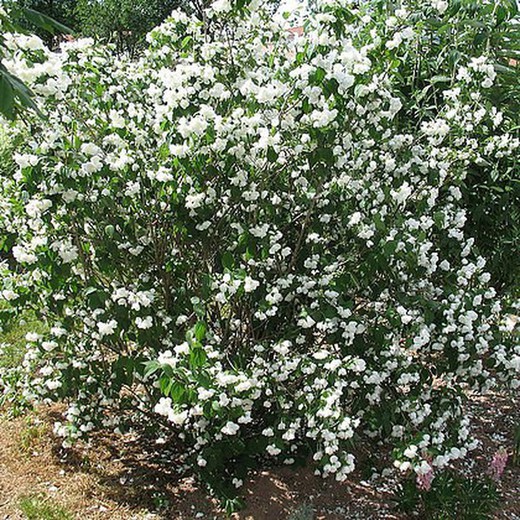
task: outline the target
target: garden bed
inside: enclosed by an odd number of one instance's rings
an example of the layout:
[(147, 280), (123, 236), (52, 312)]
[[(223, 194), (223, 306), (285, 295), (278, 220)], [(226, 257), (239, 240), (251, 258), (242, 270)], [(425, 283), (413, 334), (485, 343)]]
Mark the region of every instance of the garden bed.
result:
[[(64, 450), (52, 433), (52, 424), (59, 416), (59, 408), (48, 408), (31, 415), (14, 419), (3, 418), (0, 427), (0, 519), (11, 520), (27, 518), (28, 506), (37, 516), (31, 518), (46, 520), (77, 518), (122, 520), (135, 519), (163, 519), (226, 518), (217, 505), (191, 478), (184, 477), (177, 472), (178, 464), (165, 455), (165, 450), (147, 447), (134, 436), (96, 435), (90, 444), (79, 444), (72, 449)], [(364, 480), (362, 471), (357, 471), (343, 484), (313, 476), (311, 468), (274, 468), (257, 473), (247, 485), (244, 492), (247, 508), (233, 517), (237, 519), (265, 520), (290, 518), (303, 519), (339, 519), (365, 518), (403, 519), (408, 517), (396, 510), (393, 490), (396, 481), (389, 479)], [(473, 456), (457, 468), (466, 475), (482, 476), (494, 452), (502, 446), (513, 452), (519, 401), (495, 393), (484, 398), (475, 396), (469, 403), (470, 412), (474, 417), (475, 433), (482, 443)], [(503, 519), (520, 518), (520, 468), (510, 460), (500, 483), (501, 506), (495, 517)]]

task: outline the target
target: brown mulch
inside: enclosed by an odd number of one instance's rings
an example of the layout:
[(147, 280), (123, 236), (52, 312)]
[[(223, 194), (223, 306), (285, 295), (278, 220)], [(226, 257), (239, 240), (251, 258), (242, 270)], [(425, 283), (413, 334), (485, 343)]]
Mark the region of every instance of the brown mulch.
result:
[[(0, 421), (0, 520), (24, 519), (19, 507), (21, 497), (38, 495), (65, 508), (75, 518), (83, 520), (157, 520), (205, 518), (226, 518), (216, 502), (190, 478), (183, 477), (174, 458), (168, 458), (159, 446), (144, 446), (133, 436), (97, 435), (87, 444), (79, 444), (72, 449), (64, 450), (52, 433), (52, 423), (59, 418), (59, 409), (48, 407), (26, 417), (8, 419), (5, 415)], [(285, 467), (266, 470), (253, 475), (244, 490), (247, 508), (232, 517), (236, 520), (284, 520), (304, 503), (313, 507), (316, 520), (378, 519), (399, 520), (407, 517), (396, 512), (392, 498), (393, 480), (380, 478), (366, 481), (368, 475), (354, 474), (344, 484), (314, 476), (311, 468), (292, 469)], [(519, 421), (519, 400), (492, 393), (486, 397), (471, 398), (469, 409), (474, 418), (474, 432), (482, 443), (472, 458), (460, 464), (460, 469), (470, 474), (482, 475), (495, 451), (502, 446), (512, 452), (514, 431)], [(497, 519), (520, 519), (520, 466), (509, 463), (501, 482), (502, 508), (496, 515)]]

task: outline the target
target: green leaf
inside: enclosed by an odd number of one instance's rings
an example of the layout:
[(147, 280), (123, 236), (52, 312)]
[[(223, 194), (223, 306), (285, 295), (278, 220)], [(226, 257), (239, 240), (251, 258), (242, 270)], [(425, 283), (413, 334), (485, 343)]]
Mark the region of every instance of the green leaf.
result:
[(188, 35), (182, 40), (181, 45), (181, 49), (185, 49), (190, 44), (193, 39), (192, 36)]
[[(42, 118), (42, 115), (33, 100), (33, 93), (22, 81), (12, 74), (0, 63), (0, 77), (3, 83), (0, 87), (0, 103), (8, 102), (9, 98), (9, 88), (14, 98), (12, 101), (12, 115), (10, 119), (14, 118), (16, 111), (15, 99), (17, 99), (23, 106), (34, 109)], [(0, 107), (0, 112), (3, 112)]]
[(144, 376), (143, 376), (145, 380), (149, 378), (152, 375), (159, 370), (160, 366), (158, 362), (154, 360), (146, 363), (145, 366)]
[(211, 293), (212, 284), (212, 280), (211, 276), (207, 273), (206, 272), (203, 276), (202, 281), (201, 294), (203, 299), (206, 300), (210, 297)]
[(206, 354), (203, 348), (201, 347), (195, 347), (191, 349), (190, 354), (190, 365), (194, 368), (199, 368), (203, 366), (206, 360)]
[(278, 159), (278, 155), (276, 151), (275, 151), (273, 147), (268, 147), (267, 153), (267, 157), (270, 162), (274, 162)]
[(42, 29), (52, 34), (61, 33), (71, 34), (74, 32), (70, 28), (48, 16), (33, 9), (29, 8), (24, 8), (23, 13), (26, 19), (33, 24)]
[(108, 236), (112, 237), (114, 235), (115, 231), (115, 229), (113, 225), (107, 225), (105, 228), (105, 232)]
[(180, 404), (183, 400), (186, 391), (184, 387), (181, 383), (177, 382), (173, 382), (170, 391), (170, 395), (174, 403)]
[(206, 332), (206, 325), (204, 322), (200, 321), (195, 325), (194, 332), (195, 337), (199, 342), (204, 339)]
[(245, 507), (245, 503), (243, 499), (239, 497), (234, 497), (236, 498), (230, 498), (225, 500), (224, 503), (224, 508), (226, 512), (227, 515), (230, 515), (244, 508)]
[(452, 79), (451, 77), (442, 75), (435, 75), (437, 76), (433, 76), (430, 81), (434, 84), (437, 83), (450, 83)]
[(499, 64), (495, 63), (494, 66), (495, 71), (502, 73), (512, 74), (516, 74), (516, 70), (514, 68)]
[(507, 19), (509, 14), (507, 9), (504, 7), (499, 5), (496, 9), (496, 21), (497, 25), (501, 24)]
[(226, 251), (222, 256), (221, 260), (222, 264), (225, 269), (232, 270), (234, 266), (234, 260), (232, 254), (228, 251)]
[(473, 45), (477, 46), (485, 42), (489, 37), (489, 33), (486, 31), (481, 31), (475, 35), (473, 42)]
[(168, 377), (164, 375), (159, 379), (159, 386), (162, 394), (166, 396), (170, 394), (170, 391), (174, 381), (172, 380)]
[(22, 105), (28, 108), (32, 108), (40, 117), (44, 118), (44, 116), (32, 99), (33, 93), (28, 89), (16, 89), (16, 95)]
[(15, 99), (13, 86), (4, 72), (5, 71), (0, 70), (0, 111), (6, 118), (10, 119), (14, 119), (15, 111), (15, 106), (14, 99)]

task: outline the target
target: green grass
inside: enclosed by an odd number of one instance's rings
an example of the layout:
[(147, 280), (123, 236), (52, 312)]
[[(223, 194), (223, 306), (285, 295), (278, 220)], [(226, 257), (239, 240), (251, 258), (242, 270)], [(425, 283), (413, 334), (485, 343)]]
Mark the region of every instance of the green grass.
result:
[(20, 365), (24, 357), (26, 344), (25, 335), (29, 332), (43, 333), (45, 329), (41, 321), (31, 314), (27, 314), (22, 318), (16, 319), (12, 319), (9, 324), (0, 329), (0, 369), (5, 368), (13, 368)]
[(25, 516), (27, 520), (72, 520), (73, 516), (62, 507), (54, 503), (47, 497), (43, 495), (36, 495), (34, 496), (24, 497), (20, 499), (19, 506), (20, 510)]
[(40, 424), (33, 422), (33, 417), (27, 417), (27, 426), (21, 431), (20, 436), (19, 446), (22, 451), (26, 453), (30, 453), (34, 448), (42, 439), (45, 436), (46, 430), (45, 424)]
[[(6, 306), (0, 306), (0, 408), (11, 416), (17, 416), (23, 413), (28, 404), (18, 390), (24, 376), (21, 367), (27, 348), (26, 334), (30, 332), (43, 333), (46, 329), (43, 323), (37, 319), (34, 314), (27, 313), (20, 317), (14, 316)], [(5, 403), (9, 406), (4, 407)]]

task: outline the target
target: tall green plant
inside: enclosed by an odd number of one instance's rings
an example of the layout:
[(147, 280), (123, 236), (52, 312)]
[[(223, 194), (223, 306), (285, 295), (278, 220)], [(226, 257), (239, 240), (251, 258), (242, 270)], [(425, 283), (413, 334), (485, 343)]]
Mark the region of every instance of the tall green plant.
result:
[[(447, 2), (434, 2), (440, 9), (431, 8), (426, 15), (416, 20), (417, 26), (421, 27), (422, 37), (411, 45), (400, 46), (396, 51), (390, 49), (386, 51), (393, 56), (392, 66), (399, 75), (403, 102), (417, 113), (419, 118), (429, 117), (442, 111), (445, 104), (443, 92), (457, 83), (461, 65), (471, 56), (486, 55), (497, 74), (492, 87), (479, 93), (483, 108), (497, 110), (496, 121), (505, 117), (517, 122), (511, 128), (512, 135), (520, 136), (520, 26), (518, 22), (518, 2), (514, 0), (485, 1), (479, 0), (454, 0)], [(468, 211), (466, 229), (474, 235), (478, 250), (486, 258), (496, 287), (502, 292), (520, 294), (520, 164), (517, 156), (504, 155), (491, 163), (484, 160), (472, 164), (461, 187), (464, 200)], [(398, 9), (399, 3), (380, 0), (371, 3), (374, 14), (384, 20)], [(479, 138), (479, 128), (475, 126), (468, 128), (475, 140)], [(418, 7), (421, 2), (411, 2)]]

